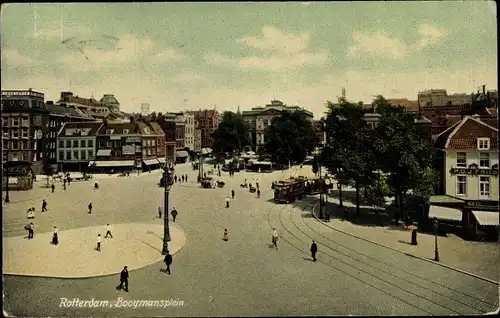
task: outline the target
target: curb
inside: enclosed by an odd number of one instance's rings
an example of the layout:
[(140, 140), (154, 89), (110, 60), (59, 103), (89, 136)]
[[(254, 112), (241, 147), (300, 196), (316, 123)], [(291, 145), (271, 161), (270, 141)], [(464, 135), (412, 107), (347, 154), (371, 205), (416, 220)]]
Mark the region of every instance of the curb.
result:
[[(107, 277), (116, 275), (121, 273), (121, 269), (120, 271), (111, 273), (102, 274), (91, 276), (48, 276), (44, 275), (44, 276), (28, 274), (7, 273), (3, 273), (3, 275), (7, 276), (20, 277), (39, 278), (67, 280), (72, 279), (87, 279)], [(177, 224), (175, 226), (179, 229), (181, 233), (184, 237), (184, 244), (181, 245), (179, 249), (170, 255), (175, 255), (185, 247), (187, 242), (187, 237), (183, 228)], [(163, 262), (163, 254), (161, 259), (150, 264), (137, 268), (129, 270), (131, 272), (137, 270), (142, 269), (149, 266), (154, 265), (160, 262)]]
[(407, 253), (392, 247), (370, 240), (356, 235), (339, 229), (332, 226), (328, 225), (323, 222), (317, 217), (315, 212), (318, 205), (316, 202), (312, 209), (312, 214), (315, 219), (319, 222), (325, 226), (330, 228), (334, 230), (347, 235), (373, 244), (395, 251), (403, 254), (407, 256), (415, 258), (447, 268), (479, 279), (495, 284), (499, 285), (500, 282), (487, 278), (468, 272), (446, 264), (422, 257)]

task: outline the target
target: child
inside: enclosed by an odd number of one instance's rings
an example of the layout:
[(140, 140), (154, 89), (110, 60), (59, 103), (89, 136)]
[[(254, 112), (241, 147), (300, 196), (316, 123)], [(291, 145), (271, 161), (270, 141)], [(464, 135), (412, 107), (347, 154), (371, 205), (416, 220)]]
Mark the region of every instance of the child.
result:
[(228, 233), (227, 229), (224, 230), (223, 239), (224, 241), (228, 241)]

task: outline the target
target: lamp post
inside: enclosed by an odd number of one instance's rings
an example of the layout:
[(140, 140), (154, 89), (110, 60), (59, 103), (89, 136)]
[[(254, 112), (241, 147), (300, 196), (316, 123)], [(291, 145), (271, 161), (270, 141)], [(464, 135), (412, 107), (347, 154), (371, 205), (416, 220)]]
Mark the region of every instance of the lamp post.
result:
[(164, 170), (164, 231), (163, 244), (162, 255), (166, 255), (168, 252), (168, 242), (171, 240), (169, 226), (168, 212), (169, 200), (169, 192), (171, 187), (173, 183), (173, 170), (170, 165), (170, 163), (165, 163)]
[(434, 260), (437, 262), (439, 262), (439, 252), (438, 248), (437, 235), (439, 223), (437, 219), (438, 218), (434, 218), (433, 223), (434, 230), (435, 242), (435, 253)]
[(326, 197), (325, 204), (325, 217), (326, 215), (325, 221), (329, 222), (330, 221), (330, 217), (328, 209), (328, 188), (331, 183), (332, 183), (330, 179), (328, 178), (326, 178), (324, 182), (325, 188), (325, 199)]
[(324, 181), (321, 175), (321, 166), (318, 162), (319, 181), (320, 183), (320, 218), (322, 219), (326, 219), (324, 216), (323, 211), (324, 213), (323, 203), (323, 199)]

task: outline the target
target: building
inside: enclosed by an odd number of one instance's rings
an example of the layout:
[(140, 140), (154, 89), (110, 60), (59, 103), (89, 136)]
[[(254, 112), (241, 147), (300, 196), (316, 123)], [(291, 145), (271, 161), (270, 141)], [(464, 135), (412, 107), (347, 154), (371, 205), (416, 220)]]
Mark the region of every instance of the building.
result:
[(435, 106), (456, 105), (469, 104), (472, 102), (472, 94), (454, 94), (448, 95), (446, 89), (430, 89), (418, 93), (418, 102), (422, 107)]
[(201, 129), (198, 128), (198, 126), (195, 126), (194, 137), (194, 147), (193, 151), (198, 154), (201, 153), (202, 135)]
[(187, 112), (186, 111), (183, 115), (185, 120), (185, 127), (184, 136), (185, 146), (189, 151), (194, 152), (195, 127), (195, 118), (194, 114)]
[(94, 160), (97, 150), (96, 132), (103, 126), (103, 122), (68, 122), (63, 125), (57, 135), (57, 155), (58, 171), (78, 171), (83, 172), (88, 170), (89, 163)]
[(201, 148), (212, 148), (213, 142), (212, 134), (215, 132), (219, 125), (221, 118), (220, 114), (216, 109), (208, 110), (201, 110), (189, 113), (193, 113), (198, 123), (198, 126), (201, 132)]
[(87, 98), (83, 98), (78, 96), (74, 96), (72, 92), (61, 92), (61, 98), (56, 104), (64, 106), (72, 106), (79, 109), (84, 111), (91, 116), (96, 119), (107, 119), (110, 115), (111, 112), (110, 109), (99, 101), (95, 100), (93, 97), (89, 99)]
[(6, 189), (8, 185), (9, 192), (11, 190), (29, 190), (33, 188), (34, 174), (31, 168), (31, 163), (24, 161), (11, 161), (3, 163), (2, 184), (2, 190)]
[(109, 109), (111, 113), (118, 114), (120, 114), (120, 104), (113, 94), (104, 94), (100, 101), (100, 103)]
[(94, 121), (94, 118), (93, 118), (85, 112), (71, 106), (66, 106), (56, 105), (51, 101), (47, 101), (46, 105), (50, 112), (49, 114), (50, 120), (49, 124), (48, 143), (49, 147), (48, 152), (49, 150), (48, 159), (56, 172), (60, 166), (57, 159), (57, 146), (56, 148), (57, 138), (58, 134), (64, 124), (68, 122), (80, 122), (84, 121), (87, 122)]
[(279, 116), (282, 111), (304, 111), (307, 116), (312, 120), (313, 116), (312, 112), (306, 110), (298, 106), (289, 106), (278, 100), (272, 100), (270, 104), (268, 104), (263, 107), (256, 107), (249, 111), (243, 111), (242, 116), (250, 129), (249, 136), (252, 146), (255, 150), (264, 145), (266, 140), (265, 131), (271, 124), (272, 119)]
[(160, 163), (161, 164), (165, 164), (166, 160), (166, 143), (165, 134), (158, 123), (153, 121), (148, 123), (149, 128), (150, 127), (152, 131), (152, 135), (154, 135), (157, 137), (156, 148), (156, 152), (157, 158)]
[(44, 94), (30, 89), (28, 90), (2, 90), (1, 105), (2, 113), (1, 117), (2, 121), (2, 162), (13, 161), (21, 161), (31, 163), (31, 168), (35, 174), (43, 174), (43, 160), (49, 159), (51, 151), (49, 151), (50, 145), (47, 138), (49, 133), (49, 110), (46, 105), (44, 99)]
[(438, 191), (439, 196), (431, 197), (431, 205), (428, 218), (436, 218), (446, 222), (451, 222), (461, 228), (463, 232), (472, 235), (477, 235), (482, 232), (493, 232), (498, 235), (497, 229), (499, 220), (498, 206), (499, 202), (498, 181), (498, 129), (485, 123), (478, 118), (467, 116), (440, 134), (434, 145), (439, 149), (440, 175), (440, 185)]
[(171, 162), (171, 163), (175, 162), (176, 142), (176, 128), (175, 117), (169, 116), (168, 114), (162, 115), (158, 117), (157, 123), (164, 132), (165, 144), (165, 155), (166, 161)]

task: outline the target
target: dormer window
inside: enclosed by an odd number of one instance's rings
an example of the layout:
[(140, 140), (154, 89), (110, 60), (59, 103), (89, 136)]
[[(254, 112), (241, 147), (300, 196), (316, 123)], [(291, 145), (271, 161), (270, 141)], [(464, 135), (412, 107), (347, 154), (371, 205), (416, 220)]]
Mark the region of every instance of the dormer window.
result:
[(129, 129), (123, 129), (123, 134), (128, 134), (129, 133)]
[(478, 150), (489, 150), (490, 148), (490, 139), (488, 138), (478, 138), (477, 141), (477, 146)]
[(107, 135), (109, 135), (113, 134), (113, 130), (111, 129), (107, 129), (106, 132)]

